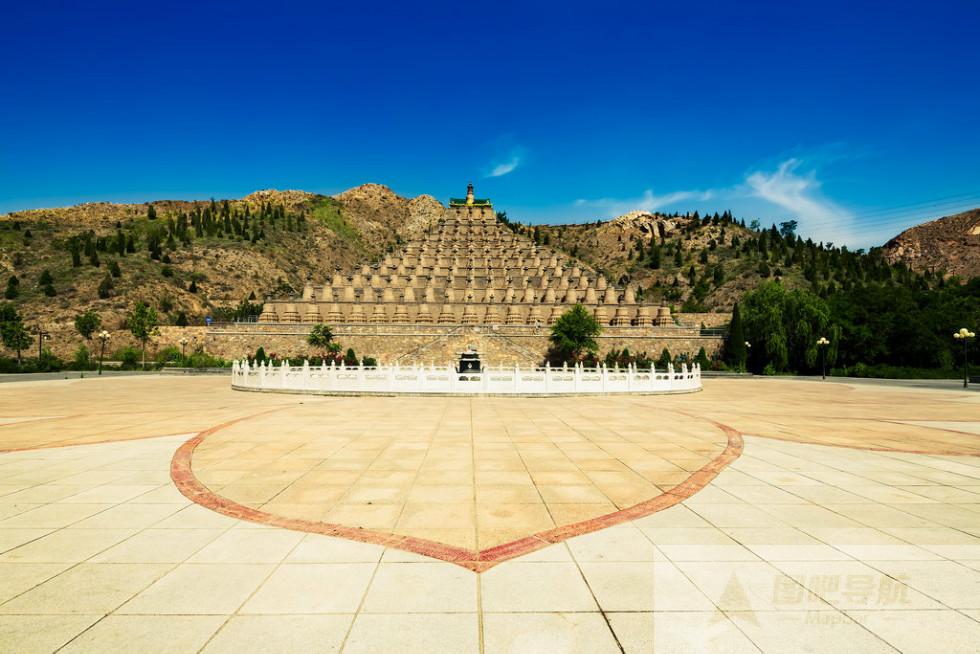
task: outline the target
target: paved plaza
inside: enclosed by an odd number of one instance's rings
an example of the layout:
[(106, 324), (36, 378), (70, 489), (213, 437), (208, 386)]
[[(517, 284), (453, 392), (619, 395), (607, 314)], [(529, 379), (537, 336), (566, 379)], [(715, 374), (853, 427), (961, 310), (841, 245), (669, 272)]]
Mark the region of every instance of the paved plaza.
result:
[(787, 379), (705, 379), (702, 393), (677, 396), (514, 398), (311, 397), (231, 391), (227, 377), (150, 376), (4, 383), (0, 388), (0, 652), (584, 652), (980, 652), (980, 394), (955, 388)]

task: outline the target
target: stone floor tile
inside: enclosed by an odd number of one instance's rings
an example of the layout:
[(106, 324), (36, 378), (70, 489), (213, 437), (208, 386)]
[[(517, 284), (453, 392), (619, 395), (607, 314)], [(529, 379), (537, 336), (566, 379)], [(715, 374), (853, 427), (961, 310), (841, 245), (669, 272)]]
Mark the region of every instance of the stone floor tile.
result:
[(864, 654), (888, 653), (895, 654), (895, 649), (839, 611), (810, 610), (794, 612), (742, 611), (727, 612), (736, 626), (766, 654), (797, 654), (801, 652), (816, 654), (839, 654), (843, 652), (860, 652)]
[(722, 611), (797, 611), (807, 609), (821, 610), (832, 608), (826, 602), (806, 592), (800, 584), (766, 562), (677, 562), (677, 567)]
[(841, 610), (871, 608), (884, 609), (937, 609), (942, 607), (939, 603), (904, 584), (901, 578), (892, 578), (858, 561), (813, 561), (809, 562), (776, 562), (772, 564), (812, 593), (836, 608)]
[(526, 562), (514, 561), (499, 565), (482, 574), (481, 584), (483, 610), (489, 612), (596, 611), (597, 605), (577, 566), (572, 563)]
[(239, 611), (244, 614), (352, 613), (356, 611), (362, 600), (376, 567), (374, 563), (290, 564), (280, 565)]
[(774, 526), (774, 527), (722, 528), (723, 532), (762, 559), (768, 561), (842, 560), (847, 560), (851, 558), (848, 554), (826, 544), (795, 528)]
[(150, 527), (181, 510), (186, 505), (180, 504), (155, 504), (137, 503), (131, 502), (120, 504), (73, 524), (72, 527), (82, 529), (131, 528), (141, 529)]
[(178, 566), (119, 608), (117, 612), (121, 614), (226, 614), (230, 614), (237, 610), (272, 571), (273, 565), (257, 564), (196, 564), (186, 563)]
[(181, 615), (177, 616), (147, 615), (136, 616), (124, 615), (110, 615), (100, 621), (72, 641), (59, 652), (70, 653), (97, 652), (138, 652), (142, 654), (163, 654), (198, 651), (223, 623), (224, 618), (220, 616)]
[(225, 532), (224, 529), (153, 529), (146, 529), (91, 558), (92, 563), (182, 563), (199, 550)]
[(931, 654), (940, 648), (944, 654), (976, 653), (980, 647), (980, 623), (956, 611), (950, 610), (919, 610), (913, 611), (893, 610), (873, 610), (869, 611), (847, 611), (847, 615), (904, 654)]
[(95, 615), (8, 615), (0, 616), (0, 649), (21, 654), (46, 654), (54, 652), (103, 617), (100, 613)]
[(565, 654), (591, 654), (616, 653), (620, 650), (603, 616), (597, 612), (574, 613), (550, 613), (486, 613), (483, 620), (485, 654), (536, 654), (542, 652), (561, 652)]
[(715, 607), (701, 590), (686, 577), (674, 564), (667, 562), (582, 562), (580, 566), (589, 587), (603, 611), (710, 611)]
[(339, 651), (353, 620), (353, 614), (336, 614), (332, 615), (240, 615), (232, 617), (208, 643), (203, 650), (203, 654), (327, 654)]
[(163, 520), (154, 524), (155, 528), (167, 529), (174, 528), (200, 529), (227, 528), (235, 525), (239, 522), (233, 518), (223, 515), (197, 504), (190, 504)]
[(136, 533), (136, 529), (78, 529), (70, 528), (56, 531), (0, 555), (0, 562), (20, 562), (53, 563), (68, 562), (73, 563), (83, 561), (124, 540)]
[(0, 529), (9, 528), (62, 528), (105, 510), (111, 508), (114, 504), (68, 504), (54, 503), (42, 505), (30, 510), (12, 516), (0, 521)]
[(435, 613), (476, 612), (478, 585), (476, 576), (468, 570), (442, 562), (425, 563), (383, 563), (377, 569), (361, 610), (370, 613)]
[(100, 564), (82, 563), (53, 577), (0, 606), (0, 614), (43, 614), (48, 615), (109, 613), (165, 574), (172, 566), (153, 564)]
[(667, 559), (638, 528), (630, 528), (621, 529), (606, 529), (570, 539), (566, 542), (575, 559), (580, 562), (591, 561), (662, 561)]
[(662, 612), (607, 613), (606, 616), (625, 654), (758, 654), (760, 650), (745, 636), (725, 614), (718, 611), (705, 611), (691, 612), (669, 611)]
[(9, 529), (0, 529), (0, 553), (3, 553), (40, 538), (52, 532), (52, 528), (23, 528), (21, 529), (11, 528)]
[(704, 528), (687, 528), (656, 527), (652, 528), (642, 528), (643, 532), (668, 559), (676, 561), (747, 561), (758, 560), (757, 556), (720, 530), (714, 527)]
[(378, 562), (385, 550), (382, 546), (315, 534), (306, 534), (296, 547), (287, 556), (284, 562), (293, 563), (305, 563)]
[(477, 615), (464, 613), (444, 614), (373, 614), (361, 613), (356, 618), (343, 650), (345, 654), (371, 654), (397, 651), (402, 652), (424, 652), (428, 654), (456, 654), (479, 651), (479, 625)]
[(67, 569), (72, 564), (66, 563), (0, 563), (0, 604), (20, 594), (33, 588)]
[(209, 543), (188, 559), (188, 563), (277, 563), (283, 560), (304, 537), (302, 532), (283, 530), (228, 530)]
[(954, 562), (946, 561), (875, 561), (871, 566), (951, 608), (958, 609), (980, 609), (980, 572)]

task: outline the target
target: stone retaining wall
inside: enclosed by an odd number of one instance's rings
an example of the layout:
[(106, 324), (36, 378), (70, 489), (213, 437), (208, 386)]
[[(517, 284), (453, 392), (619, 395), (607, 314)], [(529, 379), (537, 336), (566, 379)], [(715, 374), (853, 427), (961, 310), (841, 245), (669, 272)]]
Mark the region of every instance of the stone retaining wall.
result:
[[(353, 348), (359, 356), (373, 356), (381, 363), (447, 362), (456, 358), (457, 353), (471, 346), (481, 352), (485, 361), (504, 364), (538, 364), (548, 349), (548, 329), (519, 326), (439, 326), (364, 325), (335, 327), (335, 338), (345, 348)], [(148, 360), (160, 349), (170, 346), (180, 347), (180, 338), (188, 338), (187, 353), (200, 348), (207, 353), (227, 359), (251, 356), (259, 346), (267, 352), (292, 357), (315, 352), (305, 341), (311, 326), (300, 324), (236, 324), (207, 327), (159, 327), (160, 334), (149, 343), (147, 353)], [(702, 335), (696, 328), (626, 328), (606, 327), (599, 339), (600, 356), (612, 349), (628, 348), (633, 353), (646, 352), (655, 359), (666, 346), (672, 354), (689, 353), (693, 356), (703, 346), (709, 355), (721, 349), (723, 338), (719, 335)], [(72, 327), (50, 328), (51, 336), (44, 345), (62, 359), (70, 360), (83, 340)], [(131, 345), (138, 348), (139, 344), (128, 331), (111, 330), (112, 338), (107, 349), (107, 358), (124, 346)], [(94, 358), (98, 355), (99, 341), (94, 339), (87, 344)], [(36, 340), (31, 348), (23, 356), (36, 356)]]

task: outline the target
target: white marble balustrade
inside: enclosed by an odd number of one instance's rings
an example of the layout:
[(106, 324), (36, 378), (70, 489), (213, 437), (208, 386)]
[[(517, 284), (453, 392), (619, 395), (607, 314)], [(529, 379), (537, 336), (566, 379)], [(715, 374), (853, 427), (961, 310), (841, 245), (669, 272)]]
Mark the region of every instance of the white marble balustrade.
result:
[(481, 373), (458, 373), (454, 365), (370, 366), (350, 366), (329, 364), (311, 365), (307, 360), (300, 366), (294, 366), (285, 361), (278, 366), (241, 360), (233, 363), (232, 385), (233, 389), (278, 392), (305, 392), (319, 394), (553, 395), (694, 392), (701, 389), (701, 372), (698, 364), (682, 365), (678, 371), (671, 364), (665, 369), (629, 367), (614, 368), (601, 365), (597, 368), (544, 366), (532, 368), (485, 366)]

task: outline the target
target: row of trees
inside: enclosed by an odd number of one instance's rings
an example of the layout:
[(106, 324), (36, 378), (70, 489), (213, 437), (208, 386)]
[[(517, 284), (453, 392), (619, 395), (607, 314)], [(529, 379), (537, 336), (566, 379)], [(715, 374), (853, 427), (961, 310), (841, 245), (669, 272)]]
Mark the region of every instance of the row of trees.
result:
[[(947, 370), (952, 371), (961, 355), (951, 335), (961, 327), (973, 328), (980, 323), (980, 277), (965, 284), (948, 284), (931, 289), (892, 283), (868, 283), (847, 290), (838, 289), (824, 297), (804, 289), (787, 289), (779, 282), (767, 282), (744, 295), (741, 302), (735, 306), (725, 346), (725, 361), (734, 368), (772, 374), (784, 372), (814, 373), (820, 366), (818, 339), (822, 337), (831, 341), (824, 352), (827, 365), (848, 369), (860, 366)], [(975, 348), (971, 363), (976, 364), (978, 359)]]

